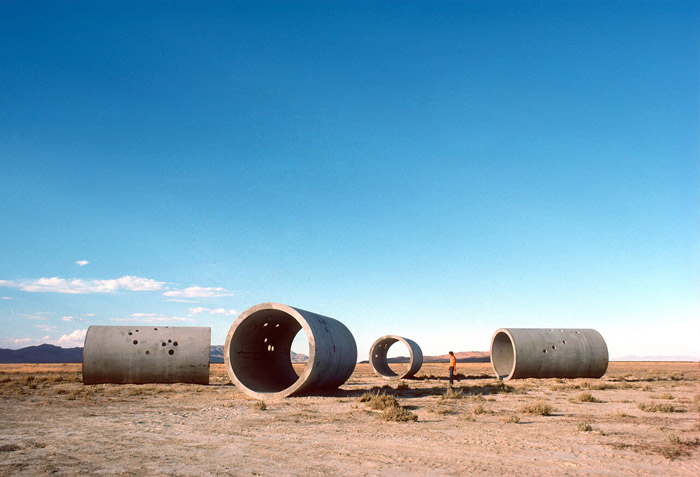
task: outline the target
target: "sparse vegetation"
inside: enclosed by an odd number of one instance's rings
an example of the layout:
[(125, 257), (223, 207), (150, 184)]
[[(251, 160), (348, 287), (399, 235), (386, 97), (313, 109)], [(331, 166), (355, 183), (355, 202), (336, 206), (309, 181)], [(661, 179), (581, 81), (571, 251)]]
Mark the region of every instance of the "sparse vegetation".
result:
[(388, 395), (380, 391), (373, 392), (371, 391), (363, 394), (360, 398), (360, 402), (365, 402), (372, 409), (379, 410), (383, 410), (392, 407), (399, 407), (398, 400), (392, 395)]
[(477, 415), (483, 414), (486, 412), (484, 406), (481, 404), (475, 404), (471, 409), (472, 414)]
[(643, 411), (648, 412), (664, 412), (668, 413), (679, 412), (683, 410), (675, 408), (672, 404), (668, 403), (638, 403), (638, 408)]
[(460, 399), (463, 397), (461, 388), (460, 390), (456, 390), (452, 387), (448, 387), (445, 392), (441, 397), (441, 399)]
[(397, 405), (396, 407), (391, 407), (387, 408), (383, 411), (381, 415), (381, 419), (387, 421), (406, 422), (417, 421), (417, 416), (410, 411), (404, 408)]
[(575, 397), (570, 399), (571, 402), (582, 402), (597, 403), (601, 401), (595, 397), (589, 392), (584, 392)]
[(662, 393), (664, 394), (657, 395), (653, 395), (649, 396), (653, 399), (657, 399), (672, 400), (674, 399), (674, 396), (672, 394), (668, 393)]
[(519, 423), (520, 421), (520, 417), (516, 414), (512, 413), (502, 418), (502, 422), (507, 423)]
[(700, 445), (700, 439), (697, 438), (688, 440), (684, 440), (675, 435), (669, 435), (667, 438), (667, 444), (659, 448), (660, 453), (665, 457), (671, 460), (684, 456), (689, 456), (691, 453), (691, 449)]
[(520, 411), (524, 413), (536, 415), (547, 416), (551, 415), (553, 410), (552, 406), (541, 400), (522, 405)]
[(591, 432), (593, 429), (591, 425), (587, 423), (583, 422), (581, 422), (577, 424), (577, 430), (580, 432)]
[(260, 411), (265, 411), (267, 408), (266, 404), (263, 400), (259, 400), (255, 402), (253, 406), (254, 409)]

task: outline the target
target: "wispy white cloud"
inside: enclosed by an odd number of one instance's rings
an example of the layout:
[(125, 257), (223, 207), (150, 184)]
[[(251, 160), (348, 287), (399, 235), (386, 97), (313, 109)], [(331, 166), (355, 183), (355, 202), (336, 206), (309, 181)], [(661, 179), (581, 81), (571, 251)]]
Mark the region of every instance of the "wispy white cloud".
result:
[(64, 321), (69, 322), (74, 321), (74, 318), (71, 316), (65, 316), (61, 318), (63, 322)]
[(94, 313), (85, 313), (85, 316), (91, 317), (96, 316), (98, 315)]
[(34, 325), (34, 326), (44, 332), (52, 332), (56, 330), (57, 328), (56, 326), (48, 325)]
[(237, 310), (231, 309), (227, 310), (223, 308), (217, 308), (215, 309), (203, 307), (195, 307), (189, 309), (189, 315), (207, 314), (214, 315), (221, 315), (232, 316), (240, 314)]
[(166, 299), (165, 302), (185, 303), (198, 303), (198, 301), (197, 300), (179, 299)]
[(179, 317), (175, 316), (168, 316), (162, 315), (155, 313), (136, 313), (127, 318), (112, 318), (111, 321), (118, 322), (133, 322), (144, 323), (167, 322), (171, 321), (174, 322), (193, 322), (194, 320), (190, 318)]
[(194, 286), (178, 290), (170, 290), (163, 293), (164, 296), (172, 297), (193, 298), (204, 298), (230, 296), (234, 294), (230, 291), (220, 287), (205, 287)]
[(0, 280), (0, 287), (4, 287), (17, 288), (26, 292), (47, 292), (73, 294), (106, 293), (115, 292), (119, 290), (134, 291), (161, 291), (166, 283), (151, 279), (126, 275), (117, 279), (95, 280), (67, 279), (56, 277), (17, 281)]
[(12, 300), (16, 299), (14, 297), (4, 296), (2, 297), (0, 297), (0, 299), (5, 300)]
[(52, 343), (64, 347), (82, 347), (83, 345), (87, 330), (85, 329), (78, 329), (66, 335), (62, 335), (59, 339)]
[(90, 263), (86, 260), (80, 260), (73, 262), (81, 267), (85, 266), (86, 265)]
[(47, 320), (52, 314), (53, 313), (45, 312), (37, 312), (39, 313), (27, 314), (18, 314), (17, 316), (23, 317), (23, 318), (31, 320)]

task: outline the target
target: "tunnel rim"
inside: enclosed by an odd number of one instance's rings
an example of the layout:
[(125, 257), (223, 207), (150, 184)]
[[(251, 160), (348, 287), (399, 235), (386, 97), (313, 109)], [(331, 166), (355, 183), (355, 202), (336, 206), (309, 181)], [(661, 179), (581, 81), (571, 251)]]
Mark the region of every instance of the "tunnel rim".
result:
[[(418, 371), (422, 365), (422, 353), (419, 346), (413, 341), (398, 335), (391, 334), (382, 336), (375, 341), (370, 348), (369, 355), (369, 362), (374, 373), (380, 377), (393, 380), (407, 378), (414, 376)], [(389, 348), (398, 342), (403, 343), (409, 351), (410, 357), (409, 365), (404, 372), (391, 375), (382, 374), (375, 366), (373, 356), (376, 348), (385, 342), (391, 342), (387, 348), (387, 353)], [(387, 357), (384, 352), (384, 363), (390, 370)], [(420, 362), (417, 361), (416, 351), (420, 352)], [(414, 351), (414, 344), (418, 349)]]
[[(224, 348), (224, 358), (226, 371), (234, 385), (249, 396), (258, 399), (275, 399), (288, 397), (301, 389), (308, 381), (314, 367), (316, 351), (313, 333), (308, 323), (300, 313), (293, 307), (279, 303), (269, 302), (256, 305), (242, 312), (231, 326), (227, 335)], [(240, 380), (233, 368), (230, 356), (232, 340), (238, 328), (242, 326), (249, 317), (265, 310), (274, 310), (282, 312), (295, 320), (301, 325), (301, 329), (305, 332), (309, 348), (309, 356), (303, 372), (298, 377), (291, 385), (279, 391), (271, 392), (263, 392), (252, 389)]]
[[(512, 379), (516, 369), (517, 361), (517, 349), (514, 338), (508, 329), (504, 328), (500, 328), (494, 332), (491, 340), (490, 353), (490, 358), (492, 369), (499, 380), (504, 382)], [(509, 371), (507, 375), (501, 374), (498, 371), (495, 363), (494, 354), (494, 344), (500, 335), (505, 335), (507, 338), (510, 344), (512, 352), (512, 363)]]

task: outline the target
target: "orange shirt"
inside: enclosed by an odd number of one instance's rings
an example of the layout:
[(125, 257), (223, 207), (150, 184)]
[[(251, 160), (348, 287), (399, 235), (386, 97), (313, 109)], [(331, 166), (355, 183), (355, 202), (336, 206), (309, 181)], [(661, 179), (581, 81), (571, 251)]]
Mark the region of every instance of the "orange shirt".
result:
[(450, 367), (454, 367), (452, 368), (456, 369), (456, 358), (452, 355), (450, 355)]

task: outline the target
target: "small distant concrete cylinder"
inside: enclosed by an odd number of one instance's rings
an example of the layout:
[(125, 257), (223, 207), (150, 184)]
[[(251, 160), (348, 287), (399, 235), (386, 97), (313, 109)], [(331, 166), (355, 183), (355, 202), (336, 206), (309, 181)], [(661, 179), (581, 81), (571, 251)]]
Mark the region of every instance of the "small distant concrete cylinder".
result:
[[(376, 374), (382, 377), (393, 379), (409, 378), (415, 375), (421, 367), (423, 362), (423, 356), (422, 351), (418, 344), (412, 340), (395, 335), (386, 335), (376, 340), (373, 344), (370, 350), (369, 358), (372, 368)], [(397, 342), (402, 342), (408, 349), (410, 356), (409, 366), (404, 372), (398, 373), (391, 369), (388, 363), (387, 354), (390, 347)]]
[(494, 333), (491, 343), (491, 363), (497, 377), (503, 381), (520, 378), (601, 378), (608, 368), (608, 351), (604, 338), (594, 329), (547, 329), (501, 328)]
[(184, 383), (209, 384), (209, 378), (211, 331), (209, 327), (164, 327), (142, 326), (90, 326), (86, 334), (83, 352), (82, 374), (84, 384), (117, 383), (121, 384), (166, 383)]
[[(357, 359), (357, 348), (353, 335), (340, 321), (300, 309), (277, 303), (264, 303), (252, 307), (242, 313), (233, 323), (226, 338), (224, 350), (225, 365), (229, 376), (234, 384), (247, 395), (259, 399), (273, 399), (296, 395), (309, 395), (325, 389), (332, 389), (344, 384), (354, 371)], [(302, 374), (298, 377), (292, 365), (290, 353), (292, 341), (301, 328), (305, 332), (309, 348), (309, 359)]]

